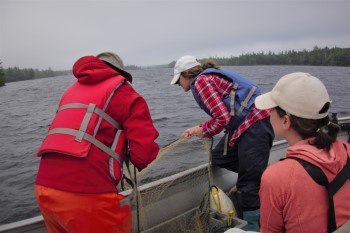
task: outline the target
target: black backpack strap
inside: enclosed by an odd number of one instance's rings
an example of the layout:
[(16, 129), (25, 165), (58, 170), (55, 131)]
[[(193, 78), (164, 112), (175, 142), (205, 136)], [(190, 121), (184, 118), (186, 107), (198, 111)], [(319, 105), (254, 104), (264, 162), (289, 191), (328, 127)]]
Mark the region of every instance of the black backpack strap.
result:
[(348, 156), (346, 165), (344, 167), (337, 175), (332, 182), (329, 183), (329, 188), (332, 192), (332, 195), (334, 195), (343, 185), (347, 180), (350, 180), (350, 160), (349, 156)]
[(299, 162), (313, 179), (316, 183), (322, 186), (328, 186), (328, 180), (323, 171), (318, 167), (302, 159), (294, 157), (288, 157), (288, 159), (293, 159)]
[[(346, 164), (333, 180), (329, 184), (327, 178), (322, 170), (318, 167), (306, 161), (299, 158), (293, 157), (288, 157), (289, 159), (293, 159), (299, 162), (313, 179), (316, 183), (325, 187), (327, 191), (328, 195), (329, 204), (328, 219), (328, 232), (332, 232), (336, 230), (336, 224), (333, 195), (344, 185), (347, 180), (350, 180), (350, 160), (348, 154)], [(344, 144), (345, 150), (347, 145)]]

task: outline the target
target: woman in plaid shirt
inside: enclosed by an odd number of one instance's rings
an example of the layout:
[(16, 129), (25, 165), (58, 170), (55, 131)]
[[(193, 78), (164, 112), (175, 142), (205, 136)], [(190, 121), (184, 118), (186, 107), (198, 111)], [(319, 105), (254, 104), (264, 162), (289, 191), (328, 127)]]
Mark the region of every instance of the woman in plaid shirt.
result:
[(182, 137), (196, 136), (200, 138), (214, 136), (225, 130), (225, 135), (214, 148), (212, 152), (212, 164), (222, 167), (234, 172), (238, 173), (237, 188), (241, 195), (241, 209), (243, 212), (243, 219), (249, 222), (245, 230), (259, 230), (260, 203), (258, 194), (260, 186), (261, 175), (267, 166), (274, 135), (269, 118), (270, 114), (270, 110), (259, 110), (255, 108), (254, 103), (255, 97), (261, 94), (260, 88), (254, 85), (251, 81), (240, 75), (226, 69), (222, 69), (213, 62), (209, 61), (201, 65), (196, 58), (190, 55), (186, 55), (177, 60), (174, 70), (174, 76), (170, 84), (178, 84), (183, 88), (185, 92), (191, 90), (197, 103), (205, 112), (211, 116), (211, 119), (184, 131)]

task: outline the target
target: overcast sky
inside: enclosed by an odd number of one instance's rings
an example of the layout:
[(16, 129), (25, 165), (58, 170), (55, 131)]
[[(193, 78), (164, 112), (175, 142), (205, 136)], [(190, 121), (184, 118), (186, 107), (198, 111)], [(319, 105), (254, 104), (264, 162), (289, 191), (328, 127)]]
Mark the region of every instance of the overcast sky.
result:
[(103, 51), (113, 51), (120, 55), (126, 65), (143, 65), (167, 64), (183, 55), (190, 54), (200, 58), (206, 58), (210, 56), (238, 56), (243, 53), (268, 51), (277, 52), (288, 50), (312, 50), (314, 46), (350, 48), (350, 0), (124, 0), (0, 0), (0, 59), (4, 68), (13, 67), (61, 70), (69, 69), (80, 56), (93, 55)]

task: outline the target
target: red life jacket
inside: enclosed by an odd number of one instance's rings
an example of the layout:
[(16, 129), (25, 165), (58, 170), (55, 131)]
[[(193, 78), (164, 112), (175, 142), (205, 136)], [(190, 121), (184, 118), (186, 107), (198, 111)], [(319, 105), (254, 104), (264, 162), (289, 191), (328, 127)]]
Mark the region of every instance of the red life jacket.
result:
[[(82, 84), (78, 82), (74, 84), (63, 94), (56, 114), (49, 128), (48, 134), (37, 152), (37, 156), (41, 156), (47, 153), (56, 153), (83, 158), (88, 156), (92, 143), (104, 152), (118, 161), (119, 170), (123, 161), (121, 157), (115, 152), (115, 148), (121, 128), (119, 124), (110, 116), (104, 112), (107, 107), (112, 97), (117, 89), (127, 81), (121, 75), (117, 75), (104, 80), (98, 83), (92, 85), (88, 84)], [(96, 139), (102, 121), (107, 121), (109, 124), (102, 124), (113, 128), (114, 135), (109, 135), (101, 140)], [(115, 178), (113, 173), (111, 176)]]

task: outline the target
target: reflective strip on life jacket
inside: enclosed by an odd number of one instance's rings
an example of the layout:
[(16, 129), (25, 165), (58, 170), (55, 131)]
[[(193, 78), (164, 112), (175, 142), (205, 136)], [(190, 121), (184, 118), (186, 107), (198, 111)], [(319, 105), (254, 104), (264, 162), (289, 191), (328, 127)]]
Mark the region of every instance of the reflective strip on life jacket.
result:
[(230, 123), (228, 125), (230, 132), (231, 132), (238, 128), (245, 118), (252, 110), (252, 105), (253, 107), (255, 97), (261, 94), (261, 90), (259, 87), (255, 86), (253, 82), (242, 76), (230, 70), (224, 69), (207, 68), (203, 72), (199, 73), (196, 77), (192, 79), (190, 86), (193, 95), (200, 108), (204, 110), (207, 114), (211, 116), (211, 114), (209, 110), (204, 103), (200, 101), (198, 94), (194, 90), (196, 79), (202, 75), (207, 74), (214, 74), (219, 76), (232, 82), (232, 88), (229, 95), (223, 97), (223, 101), (226, 107), (229, 109), (231, 117)]
[[(113, 126), (118, 129), (122, 130), (122, 128), (118, 123), (102, 110), (99, 108), (97, 107), (92, 111), (101, 117), (105, 120), (107, 121)], [(89, 108), (89, 105), (82, 104), (78, 103), (70, 103), (72, 104), (67, 104), (62, 106), (58, 108), (57, 112), (67, 109), (74, 108)]]
[[(98, 140), (94, 137), (86, 133), (83, 134), (83, 139), (87, 140), (88, 141), (93, 144), (106, 153), (118, 161), (121, 166), (122, 164), (121, 156), (112, 150), (104, 144)], [(81, 135), (81, 132), (78, 130), (66, 128), (57, 128), (50, 130), (48, 133), (48, 135), (55, 134), (64, 134), (78, 137), (79, 136)]]
[[(257, 88), (256, 86), (253, 86), (244, 100), (244, 101), (241, 102), (241, 105), (238, 111), (237, 110), (237, 115), (240, 115), (241, 113), (244, 109), (245, 108), (246, 108), (249, 101), (255, 92)], [(231, 100), (232, 102), (232, 99)]]
[(233, 116), (235, 115), (234, 108), (235, 98), (236, 92), (238, 88), (238, 83), (234, 83), (232, 89), (230, 93), (230, 106), (231, 112), (230, 110), (230, 115)]
[(229, 139), (229, 132), (227, 131), (225, 131), (225, 139), (224, 148), (223, 155), (226, 156), (227, 154)]
[[(112, 179), (116, 181), (117, 179), (114, 174), (115, 174), (114, 169), (114, 161), (113, 157), (110, 157), (109, 162), (109, 172), (112, 178)], [(121, 130), (118, 130), (115, 135), (111, 148), (112, 151), (115, 151)], [(118, 163), (122, 166), (120, 166), (121, 172), (122, 175), (123, 173), (123, 167), (121, 163)]]
[[(64, 134), (68, 135), (75, 136), (75, 141), (80, 142), (84, 139), (90, 142), (113, 158), (117, 160), (122, 169), (122, 160), (120, 155), (114, 151), (116, 146), (118, 137), (117, 136), (119, 130), (123, 130), (119, 123), (112, 118), (104, 111), (107, 107), (111, 99), (115, 92), (120, 86), (124, 84), (124, 82), (122, 82), (116, 86), (109, 96), (102, 109), (96, 107), (96, 104), (90, 103), (89, 105), (78, 103), (72, 103), (60, 106), (57, 111), (58, 112), (67, 109), (87, 108), (87, 110), (81, 123), (79, 130), (72, 129), (68, 128), (57, 128), (51, 129), (48, 133), (48, 135), (55, 134)], [(112, 147), (115, 148), (110, 148), (100, 141), (95, 138), (102, 120), (103, 119), (110, 123), (114, 128), (118, 129), (113, 142)], [(97, 114), (99, 117), (99, 121), (96, 126), (94, 131), (94, 135), (87, 134), (86, 130), (93, 113)], [(111, 174), (112, 170), (109, 169)]]

